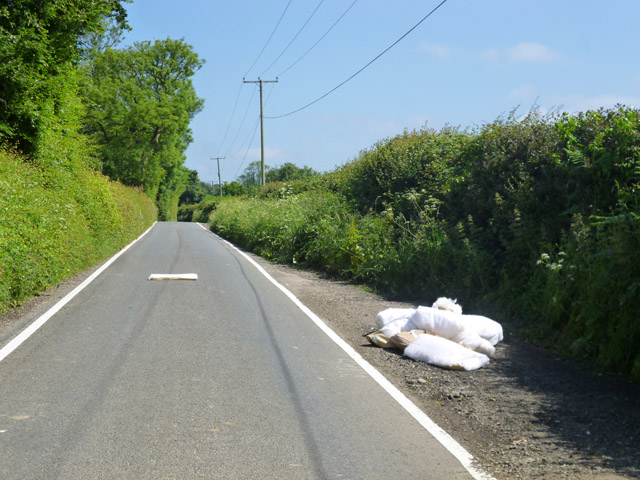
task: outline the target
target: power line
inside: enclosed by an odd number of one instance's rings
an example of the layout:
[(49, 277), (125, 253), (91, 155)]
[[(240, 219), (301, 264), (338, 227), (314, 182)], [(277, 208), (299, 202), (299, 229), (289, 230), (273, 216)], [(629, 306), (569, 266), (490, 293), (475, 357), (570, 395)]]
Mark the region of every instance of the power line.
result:
[(282, 75), (288, 71), (298, 63), (318, 45), (331, 31), (342, 19), (350, 10), (357, 2), (359, 0), (354, 0), (351, 4), (342, 14), (323, 35), (304, 53), (294, 62), (288, 67), (279, 74), (278, 77), (282, 76)]
[(289, 0), (277, 23), (262, 49), (252, 64), (247, 71), (244, 76), (246, 77), (262, 55), (264, 51), (270, 42), (282, 20), (292, 1), (293, 0)]
[(219, 153), (221, 151), (223, 147), (225, 142), (235, 115), (236, 110), (240, 96), (243, 84), (244, 83), (241, 83), (238, 90), (231, 116), (226, 128), (225, 133), (218, 149)]
[(235, 175), (235, 178), (237, 178), (241, 168), (243, 166), (250, 149), (256, 134), (259, 124), (260, 119), (258, 115), (255, 121), (252, 134), (250, 140), (247, 145), (247, 148), (245, 152), (242, 160)]
[[(293, 0), (289, 0), (278, 21), (262, 49), (250, 67), (245, 75), (246, 76), (255, 65), (270, 42), (281, 22), (292, 1)], [(235, 114), (243, 84), (241, 83), (238, 91), (231, 116), (221, 143), (219, 150), (222, 150), (233, 120)], [(246, 118), (246, 111), (237, 133), (234, 137), (232, 144), (227, 153), (231, 150), (244, 123), (244, 119)], [(250, 104), (253, 97), (253, 94), (250, 101)]]
[(269, 87), (269, 91), (267, 95), (267, 97), (264, 102), (264, 103), (265, 108), (268, 104), (272, 93), (275, 86), (276, 85), (272, 84)]
[(409, 30), (393, 43), (351, 76), (335, 87), (320, 97), (309, 103), (295, 110), (285, 114), (264, 118), (273, 119), (282, 118), (299, 112), (305, 109), (323, 99), (350, 81), (385, 54), (387, 52), (396, 45), (414, 30), (428, 18), (448, 0), (444, 0), (439, 4)]
[(261, 75), (262, 76), (277, 62), (288, 49), (291, 45), (297, 38), (324, 2), (324, 0), (320, 0), (320, 1), (309, 17), (307, 19), (299, 30), (283, 50), (278, 56), (265, 70)]
[(254, 96), (257, 89), (257, 87), (253, 89), (253, 90), (246, 109), (239, 127), (232, 141), (230, 146), (227, 150), (225, 154), (225, 156), (229, 155), (229, 153), (233, 148), (240, 132), (241, 131), (251, 106), (252, 100)]

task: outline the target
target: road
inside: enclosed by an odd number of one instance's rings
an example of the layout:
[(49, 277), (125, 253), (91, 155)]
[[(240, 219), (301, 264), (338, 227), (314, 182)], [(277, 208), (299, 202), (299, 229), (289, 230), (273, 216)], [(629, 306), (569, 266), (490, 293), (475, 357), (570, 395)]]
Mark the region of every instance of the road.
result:
[[(429, 433), (343, 351), (284, 294), (234, 249), (196, 224), (158, 223), (18, 348), (0, 362), (0, 479), (287, 479), (467, 479), (472, 475)], [(198, 280), (146, 280), (152, 273), (197, 273)]]

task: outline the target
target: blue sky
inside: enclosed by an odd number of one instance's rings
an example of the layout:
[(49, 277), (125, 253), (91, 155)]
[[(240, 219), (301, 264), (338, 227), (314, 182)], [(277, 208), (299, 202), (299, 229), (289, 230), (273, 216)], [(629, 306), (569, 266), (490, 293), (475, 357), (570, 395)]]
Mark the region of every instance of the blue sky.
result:
[[(516, 108), (523, 115), (535, 105), (542, 111), (556, 110), (574, 112), (623, 104), (640, 108), (640, 2), (636, 0), (534, 0), (449, 0), (381, 58), (330, 95), (298, 113), (281, 118), (265, 120), (265, 163), (273, 167), (288, 162), (326, 172), (346, 163), (382, 139), (424, 126), (439, 129), (446, 125), (473, 128), (492, 121)], [(260, 160), (259, 99), (257, 84), (243, 84), (243, 80), (279, 80), (277, 84), (264, 84), (265, 116), (285, 115), (319, 98), (358, 71), (426, 16), (442, 0), (244, 0), (136, 0), (127, 6), (131, 31), (124, 42), (182, 37), (207, 63), (193, 78), (197, 94), (206, 101), (204, 109), (192, 122), (194, 141), (187, 150), (186, 167), (197, 170), (202, 181), (217, 181), (217, 166), (211, 157), (227, 157), (220, 162), (222, 181), (233, 181), (251, 161)], [(346, 10), (346, 14), (306, 56), (289, 68), (322, 37)]]

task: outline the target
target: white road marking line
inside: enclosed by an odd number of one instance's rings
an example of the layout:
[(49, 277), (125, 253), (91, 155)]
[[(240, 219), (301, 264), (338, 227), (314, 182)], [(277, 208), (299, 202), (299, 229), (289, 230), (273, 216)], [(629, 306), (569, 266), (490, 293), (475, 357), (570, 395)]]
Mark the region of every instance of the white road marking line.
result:
[(148, 278), (149, 281), (154, 280), (191, 280), (193, 281), (198, 279), (198, 275), (194, 273), (188, 273), (184, 274), (151, 274)]
[(476, 466), (474, 457), (452, 437), (432, 420), (376, 369), (358, 353), (292, 293), (278, 282), (261, 266), (250, 257), (231, 243), (217, 235), (198, 223), (199, 226), (227, 244), (250, 263), (273, 284), (279, 289), (297, 306), (330, 338), (367, 373), (422, 426), (452, 454), (471, 475), (476, 480), (496, 480), (492, 476), (486, 473)]
[(136, 239), (117, 253), (73, 290), (64, 297), (50, 309), (14, 338), (0, 350), (0, 361), (2, 361), (40, 328), (54, 315), (86, 287), (105, 270), (118, 258), (133, 245), (146, 235), (152, 229), (156, 222)]

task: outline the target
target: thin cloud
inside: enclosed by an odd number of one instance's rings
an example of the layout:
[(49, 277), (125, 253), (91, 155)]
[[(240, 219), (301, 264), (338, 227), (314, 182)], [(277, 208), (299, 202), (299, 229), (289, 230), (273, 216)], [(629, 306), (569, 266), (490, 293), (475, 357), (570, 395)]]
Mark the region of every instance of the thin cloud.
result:
[(441, 59), (450, 59), (453, 54), (453, 49), (447, 45), (441, 44), (436, 44), (428, 42), (422, 42), (418, 47), (418, 52), (425, 52), (434, 57)]
[(549, 63), (558, 61), (562, 59), (562, 55), (550, 48), (542, 44), (535, 42), (521, 42), (512, 47), (506, 48), (498, 48), (488, 49), (483, 52), (482, 58), (493, 63), (501, 63), (505, 62), (516, 63)]
[(543, 63), (554, 62), (560, 60), (561, 56), (550, 48), (538, 43), (532, 42), (519, 43), (514, 47), (507, 50), (508, 57), (511, 61), (518, 62), (526, 62)]
[(537, 96), (537, 92), (534, 86), (530, 85), (524, 85), (510, 91), (506, 96), (507, 100), (520, 102), (527, 101), (533, 99)]

